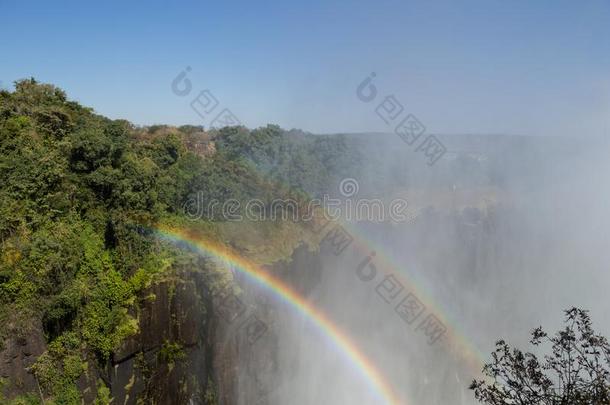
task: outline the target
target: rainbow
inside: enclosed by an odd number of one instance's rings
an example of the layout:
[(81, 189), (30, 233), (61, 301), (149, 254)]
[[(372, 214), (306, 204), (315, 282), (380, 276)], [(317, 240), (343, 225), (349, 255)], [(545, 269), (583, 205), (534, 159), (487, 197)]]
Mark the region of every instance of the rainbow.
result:
[(375, 396), (384, 403), (395, 405), (403, 403), (399, 400), (391, 386), (386, 381), (383, 375), (347, 335), (340, 330), (326, 315), (318, 310), (285, 283), (246, 258), (240, 256), (227, 247), (201, 235), (189, 231), (168, 226), (159, 226), (154, 229), (160, 237), (175, 242), (186, 243), (204, 256), (212, 257), (230, 265), (250, 279), (265, 287), (286, 303), (302, 314), (323, 333), (350, 362), (367, 382)]
[[(413, 280), (400, 264), (383, 248), (364, 235), (354, 226), (342, 221), (332, 221), (350, 230), (350, 234), (354, 239), (354, 248), (366, 256), (372, 251), (376, 251), (375, 261), (379, 268), (385, 268), (387, 273), (398, 275), (398, 280), (421, 300), (425, 305), (429, 313), (435, 315), (448, 329), (445, 336), (450, 350), (460, 356), (474, 372), (479, 373), (486, 362), (486, 357), (476, 346), (461, 327), (449, 308), (443, 308), (421, 284)], [(274, 180), (275, 184), (291, 191), (292, 187), (289, 183)], [(256, 168), (257, 164), (252, 161), (255, 172), (269, 180), (268, 174)], [(328, 218), (323, 206), (322, 209), (324, 218)]]
[(454, 317), (449, 315), (449, 311), (444, 311), (436, 301), (432, 298), (430, 293), (418, 283), (411, 280), (403, 269), (386, 249), (369, 238), (364, 237), (361, 233), (355, 226), (345, 223), (339, 224), (347, 229), (353, 238), (354, 248), (365, 256), (372, 251), (376, 251), (375, 260), (376, 266), (380, 269), (386, 269), (385, 273), (395, 275), (400, 282), (420, 299), (425, 305), (428, 312), (436, 316), (443, 324), (448, 326), (446, 334), (446, 340), (449, 345), (451, 350), (459, 355), (465, 361), (467, 366), (478, 374), (485, 363), (485, 355), (467, 338), (465, 333), (460, 329), (459, 324)]

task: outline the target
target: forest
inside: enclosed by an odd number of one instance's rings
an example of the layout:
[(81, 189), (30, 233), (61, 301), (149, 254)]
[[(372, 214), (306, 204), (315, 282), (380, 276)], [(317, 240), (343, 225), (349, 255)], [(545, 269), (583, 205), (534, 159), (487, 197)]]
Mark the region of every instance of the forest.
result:
[[(10, 339), (24, 339), (40, 329), (47, 349), (29, 366), (41, 390), (16, 399), (12, 403), (38, 403), (41, 395), (50, 404), (73, 404), (82, 401), (76, 381), (91, 370), (100, 372), (96, 404), (108, 404), (109, 392), (102, 381), (114, 353), (126, 338), (138, 333), (137, 308), (146, 297), (141, 296), (152, 284), (176, 275), (189, 261), (188, 254), (158, 241), (152, 230), (159, 223), (187, 223), (183, 208), (194, 194), (202, 193), (205, 201), (256, 198), (270, 202), (274, 196), (305, 195), (305, 190), (321, 190), (338, 165), (345, 169), (353, 157), (342, 137), (313, 137), (304, 133), (292, 134), (272, 125), (250, 131), (242, 127), (232, 127), (210, 132), (194, 126), (171, 127), (163, 126), (137, 127), (124, 120), (110, 120), (69, 99), (62, 89), (30, 79), (16, 81), (14, 91), (2, 90), (0, 94), (0, 295), (0, 346)], [(222, 218), (206, 218), (191, 223), (211, 237), (223, 238)], [(292, 244), (299, 244), (301, 235), (292, 229), (282, 233), (283, 243), (294, 249), (285, 239), (286, 234), (296, 235)], [(281, 255), (281, 249), (269, 249), (260, 259), (269, 261), (271, 255)], [(231, 242), (252, 249), (257, 249), (236, 237)], [(3, 386), (18, 383), (4, 379)]]
[[(314, 221), (282, 220), (263, 221), (231, 220), (223, 211), (207, 210), (213, 203), (258, 201), (262, 210), (274, 210), (277, 199), (294, 201), (300, 210), (313, 198), (337, 194), (336, 185), (344, 178), (355, 177), (369, 181), (359, 195), (398, 195), (406, 190), (430, 193), (421, 203), (412, 225), (364, 224), (390, 242), (410, 238), (408, 231), (434, 239), (450, 230), (446, 253), (462, 272), (455, 275), (428, 273), (453, 287), (492, 281), (483, 270), (493, 251), (501, 261), (503, 238), (517, 211), (502, 205), (505, 190), (518, 177), (520, 192), (529, 192), (537, 183), (523, 174), (536, 165), (538, 180), (552, 175), (551, 165), (541, 166), (535, 157), (553, 150), (559, 156), (569, 149), (564, 139), (550, 146), (533, 140), (506, 138), (492, 144), (480, 137), (459, 138), (462, 150), (453, 160), (432, 170), (388, 152), (387, 139), (367, 141), (363, 135), (317, 135), (270, 125), (254, 129), (237, 126), (206, 130), (201, 126), (135, 125), (125, 120), (111, 120), (72, 100), (59, 88), (30, 78), (15, 82), (14, 91), (0, 90), (0, 339), (0, 403), (10, 405), (68, 405), (86, 403), (107, 405), (119, 399), (136, 404), (201, 403), (207, 405), (236, 402), (236, 381), (244, 380), (242, 366), (260, 389), (259, 374), (267, 373), (283, 380), (275, 345), (279, 336), (290, 332), (290, 322), (269, 335), (261, 350), (239, 343), (225, 347), (234, 332), (218, 318), (219, 298), (230, 296), (248, 298), (269, 324), (283, 324), (282, 315), (254, 291), (242, 291), (243, 283), (227, 268), (180, 243), (170, 243), (158, 230), (176, 228), (236, 252), (308, 293), (323, 286), (320, 261), (324, 257), (316, 227), (325, 212), (315, 212)], [(572, 308), (565, 312), (565, 328), (550, 336), (539, 327), (532, 332), (533, 352), (524, 352), (499, 339), (482, 376), (472, 375), (470, 390), (479, 402), (491, 405), (531, 404), (599, 405), (609, 403), (610, 344), (594, 331), (588, 311)], [(456, 189), (473, 194), (458, 204)], [(438, 254), (425, 259), (438, 272)], [(469, 388), (456, 373), (458, 391)], [(453, 398), (453, 388), (446, 386), (441, 394)], [(240, 364), (239, 353), (246, 353), (245, 367)], [(548, 348), (551, 354), (541, 357), (540, 348)], [(514, 266), (511, 254), (506, 265)], [(438, 358), (441, 365), (452, 360)]]

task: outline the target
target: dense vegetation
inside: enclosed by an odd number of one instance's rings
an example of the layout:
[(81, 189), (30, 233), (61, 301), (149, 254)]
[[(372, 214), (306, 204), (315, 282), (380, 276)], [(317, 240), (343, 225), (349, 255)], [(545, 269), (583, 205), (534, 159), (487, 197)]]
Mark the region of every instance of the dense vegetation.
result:
[[(44, 397), (46, 404), (78, 404), (82, 400), (76, 383), (83, 374), (95, 369), (103, 376), (112, 354), (125, 338), (138, 332), (137, 309), (143, 293), (152, 283), (176, 271), (186, 254), (159, 242), (151, 230), (159, 221), (196, 227), (256, 255), (258, 249), (262, 261), (271, 261), (291, 251), (304, 237), (292, 224), (268, 224), (257, 227), (253, 237), (240, 224), (239, 232), (220, 217), (204, 218), (192, 222), (185, 217), (182, 207), (199, 192), (207, 200), (259, 198), (267, 202), (275, 195), (297, 195), (305, 190), (323, 190), (331, 177), (329, 173), (338, 173), (357, 157), (341, 137), (322, 137), (286, 132), (273, 125), (251, 131), (241, 127), (226, 128), (210, 133), (193, 126), (175, 127), (159, 126), (139, 128), (123, 120), (110, 120), (68, 99), (63, 90), (30, 79), (16, 82), (14, 91), (0, 91), (0, 290), (0, 347), (9, 338), (27, 337), (35, 328), (43, 330), (47, 348), (31, 368), (41, 388), (29, 397), (15, 399), (13, 403), (37, 403)], [(102, 378), (98, 383), (97, 404), (108, 404), (109, 392)], [(265, 238), (281, 240), (283, 249), (272, 250), (273, 242), (260, 247), (260, 231)], [(337, 155), (345, 156), (348, 161), (337, 161)]]
[[(49, 400), (59, 404), (80, 403), (80, 395), (74, 382), (93, 365), (103, 367), (114, 349), (127, 337), (137, 332), (137, 321), (129, 311), (137, 302), (138, 293), (150, 285), (155, 276), (170, 267), (172, 256), (139, 230), (169, 213), (177, 212), (182, 197), (201, 162), (186, 152), (176, 136), (154, 137), (138, 143), (133, 138), (134, 127), (125, 121), (111, 121), (67, 99), (64, 91), (31, 79), (16, 83), (15, 92), (0, 92), (0, 220), (0, 312), (3, 340), (9, 336), (26, 336), (42, 323), (49, 348), (31, 368)], [(99, 390), (100, 399), (106, 391)]]

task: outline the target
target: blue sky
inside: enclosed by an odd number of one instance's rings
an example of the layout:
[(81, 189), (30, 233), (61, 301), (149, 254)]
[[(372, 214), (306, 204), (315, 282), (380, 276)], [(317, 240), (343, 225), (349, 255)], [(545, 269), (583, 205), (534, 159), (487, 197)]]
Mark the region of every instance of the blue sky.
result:
[[(375, 85), (381, 96), (393, 95), (433, 133), (505, 133), (539, 135), (610, 136), (610, 1), (360, 1), (259, 2), (185, 1), (166, 2), (152, 1), (56, 2), (0, 0), (0, 80), (6, 89), (16, 79), (32, 76), (62, 87), (73, 98), (112, 118), (126, 118), (138, 124), (171, 123), (209, 124), (192, 110), (189, 103), (201, 90), (209, 89), (223, 107), (229, 108), (246, 126), (253, 127), (269, 123), (316, 132), (392, 131), (375, 113), (375, 103), (365, 104), (356, 97), (355, 88), (371, 71), (376, 73)], [(189, 65), (193, 92), (181, 98), (171, 92), (171, 81)]]

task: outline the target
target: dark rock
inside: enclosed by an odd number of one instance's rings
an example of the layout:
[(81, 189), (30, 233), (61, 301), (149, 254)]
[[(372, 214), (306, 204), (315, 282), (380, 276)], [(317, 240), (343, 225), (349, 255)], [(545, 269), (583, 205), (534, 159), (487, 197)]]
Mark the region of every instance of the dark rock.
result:
[(25, 336), (9, 336), (4, 343), (4, 347), (0, 352), (0, 376), (8, 380), (4, 390), (4, 395), (8, 398), (10, 398), (30, 392), (38, 392), (38, 384), (33, 374), (29, 371), (29, 367), (34, 363), (35, 359), (46, 350), (46, 344), (41, 325), (33, 325)]

